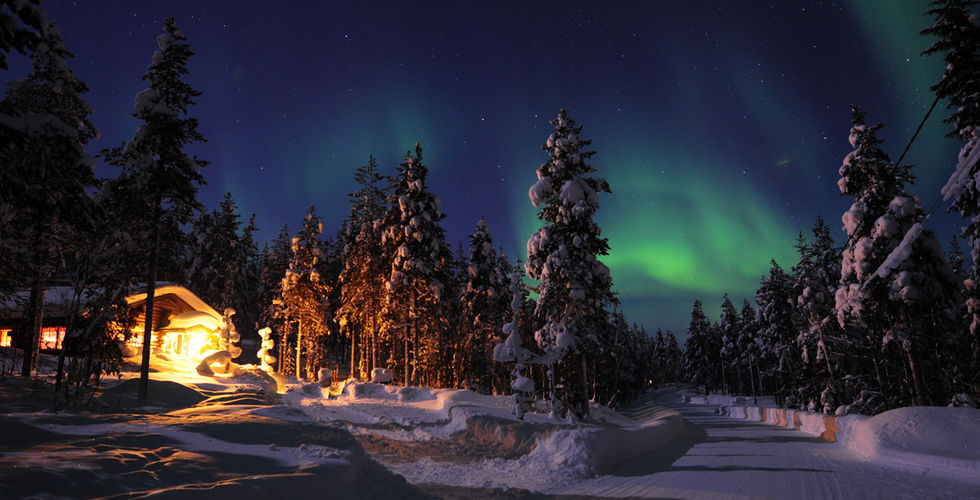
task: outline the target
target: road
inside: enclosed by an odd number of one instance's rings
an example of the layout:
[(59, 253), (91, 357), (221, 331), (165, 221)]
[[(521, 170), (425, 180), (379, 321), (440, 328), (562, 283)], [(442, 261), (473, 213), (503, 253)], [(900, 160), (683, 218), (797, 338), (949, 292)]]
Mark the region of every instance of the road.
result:
[(636, 403), (623, 411), (637, 420), (649, 419), (667, 406), (679, 410), (687, 422), (688, 435), (668, 448), (621, 466), (608, 475), (556, 488), (547, 493), (609, 497), (664, 498), (710, 498), (849, 499), (888, 498), (959, 499), (980, 498), (980, 481), (972, 483), (936, 476), (934, 472), (899, 468), (860, 460), (844, 446), (798, 431), (716, 415), (713, 406), (684, 404), (677, 393), (663, 392)]

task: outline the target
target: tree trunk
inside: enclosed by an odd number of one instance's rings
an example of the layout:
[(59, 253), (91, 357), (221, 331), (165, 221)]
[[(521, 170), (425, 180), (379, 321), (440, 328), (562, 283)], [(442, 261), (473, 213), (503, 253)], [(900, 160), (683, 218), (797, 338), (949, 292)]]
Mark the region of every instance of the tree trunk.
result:
[(913, 384), (915, 391), (915, 404), (918, 406), (924, 406), (930, 404), (930, 398), (926, 395), (916, 363), (915, 357), (911, 349), (905, 349), (908, 359), (909, 367), (912, 373)]
[(24, 357), (22, 368), (22, 377), (30, 377), (37, 369), (44, 309), (44, 300), (46, 291), (41, 286), (41, 273), (39, 263), (40, 258), (35, 258), (38, 263), (37, 274), (30, 293), (30, 306), (32, 318), (31, 337), (30, 344), (23, 347)]
[(725, 370), (724, 361), (721, 362), (722, 380), (722, 389), (724, 393), (729, 394), (725, 373)]
[(758, 406), (755, 384), (755, 380), (753, 370), (754, 370), (753, 365), (753, 361), (751, 357), (749, 358), (750, 370), (749, 369), (750, 377), (750, 381), (753, 399), (754, 404)]
[(302, 346), (302, 342), (303, 324), (301, 319), (298, 323), (297, 339), (296, 346), (296, 374), (297, 380), (301, 380), (303, 376), (302, 373), (301, 358)]
[[(84, 286), (80, 288), (77, 283), (83, 281), (81, 278), (76, 283), (71, 303), (69, 310), (64, 339), (66, 340), (73, 334), (80, 304), (81, 296), (84, 291)], [(55, 391), (61, 391), (64, 375), (64, 367), (65, 353), (66, 349), (63, 341), (59, 352), (56, 378)]]
[(737, 378), (735, 386), (736, 388), (736, 393), (740, 395), (744, 393), (742, 389), (742, 383), (740, 367), (740, 364), (737, 360), (735, 364), (736, 372), (736, 376)]
[(584, 412), (582, 416), (588, 416), (588, 401), (590, 400), (588, 392), (589, 391), (588, 376), (587, 365), (587, 361), (584, 353), (581, 353), (582, 375), (582, 394), (585, 407), (583, 408)]
[(146, 402), (148, 394), (148, 383), (151, 346), (151, 338), (153, 323), (153, 312), (158, 261), (159, 231), (159, 222), (161, 215), (161, 202), (159, 196), (155, 200), (153, 209), (152, 228), (153, 236), (151, 242), (147, 283), (147, 295), (144, 314), (145, 319), (141, 359), (140, 377), (138, 389), (138, 402)]
[(351, 340), (351, 350), (350, 369), (350, 373), (349, 377), (354, 378), (355, 371), (356, 367), (355, 360), (356, 348), (357, 344), (355, 340), (356, 332), (356, 328), (352, 328), (351, 331), (350, 342)]
[(413, 302), (413, 313), (411, 318), (412, 328), (412, 368), (411, 372), (412, 380), (412, 385), (415, 386), (419, 385), (418, 351), (418, 324), (415, 312), (415, 300), (413, 296), (412, 304)]
[(375, 320), (372, 314), (371, 323), (371, 361), (369, 369), (369, 374), (375, 368), (377, 367), (376, 359), (377, 353), (377, 333), (375, 325)]
[(289, 333), (289, 326), (288, 322), (284, 322), (282, 326), (282, 332), (280, 332), (280, 341), (278, 345), (278, 355), (276, 372), (280, 374), (285, 374), (287, 370), (287, 349)]

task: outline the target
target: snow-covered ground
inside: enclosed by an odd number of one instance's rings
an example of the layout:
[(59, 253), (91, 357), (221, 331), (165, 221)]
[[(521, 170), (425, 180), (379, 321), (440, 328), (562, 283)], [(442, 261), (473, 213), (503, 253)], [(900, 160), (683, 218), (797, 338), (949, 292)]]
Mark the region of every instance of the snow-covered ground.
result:
[[(641, 459), (633, 461), (605, 475), (581, 482), (548, 489), (547, 493), (582, 494), (607, 497), (676, 498), (812, 498), (858, 499), (879, 498), (980, 498), (980, 475), (966, 475), (950, 468), (947, 459), (952, 457), (975, 464), (980, 460), (980, 449), (976, 443), (980, 410), (969, 410), (973, 416), (954, 419), (957, 424), (944, 427), (940, 418), (939, 433), (925, 430), (926, 426), (901, 419), (905, 410), (920, 410), (945, 415), (957, 413), (959, 409), (934, 408), (901, 409), (895, 417), (886, 414), (861, 421), (866, 423), (878, 419), (891, 424), (862, 428), (859, 440), (830, 443), (813, 434), (745, 419), (719, 415), (717, 404), (675, 403), (691, 397), (667, 391), (652, 395), (648, 404), (663, 404), (677, 408), (686, 419), (689, 438)], [(885, 459), (880, 453), (857, 453), (862, 441), (890, 442), (901, 434), (885, 430), (889, 425), (906, 430), (904, 438), (916, 443), (933, 442), (926, 453), (916, 457), (906, 454), (903, 461)], [(721, 398), (714, 403), (731, 404), (735, 402)], [(959, 442), (956, 448), (947, 445)]]
[(980, 409), (903, 408), (871, 418), (845, 417), (840, 423), (840, 441), (832, 444), (818, 437), (821, 429), (807, 428), (811, 433), (718, 414), (718, 406), (753, 402), (722, 397), (700, 398), (677, 388), (661, 389), (617, 412), (596, 406), (588, 423), (555, 422), (542, 412), (528, 414), (522, 422), (511, 414), (509, 397), (483, 396), (467, 391), (401, 387), (355, 382), (324, 388), (316, 384), (280, 384), (247, 368), (232, 375), (200, 376), (189, 362), (161, 357), (154, 360), (149, 405), (135, 406), (135, 372), (129, 371), (122, 380), (110, 380), (85, 411), (52, 411), (53, 392), (44, 384), (13, 377), (0, 378), (0, 498), (68, 498), (122, 495), (144, 496), (269, 498), (273, 496), (355, 498), (535, 498), (551, 495), (654, 498), (980, 498)]

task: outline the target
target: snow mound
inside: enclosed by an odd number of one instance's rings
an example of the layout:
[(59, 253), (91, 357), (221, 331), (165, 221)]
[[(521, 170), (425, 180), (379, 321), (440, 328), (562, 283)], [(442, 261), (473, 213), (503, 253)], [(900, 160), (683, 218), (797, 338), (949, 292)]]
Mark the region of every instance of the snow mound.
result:
[(397, 389), (397, 400), (405, 402), (414, 402), (427, 401), (436, 399), (431, 390), (423, 387), (402, 387)]
[(677, 411), (661, 411), (656, 419), (635, 427), (577, 427), (559, 429), (539, 438), (529, 457), (540, 460), (555, 467), (568, 468), (581, 477), (590, 477), (605, 473), (616, 466), (652, 452), (669, 444), (676, 439), (686, 434), (683, 418)]
[(169, 409), (179, 409), (193, 406), (205, 400), (207, 396), (189, 387), (170, 381), (148, 380), (148, 400), (143, 404), (139, 404), (137, 400), (138, 394), (139, 379), (127, 379), (105, 390), (95, 399), (110, 407), (123, 407), (148, 406)]
[(346, 384), (343, 395), (355, 399), (375, 399), (390, 400), (397, 398), (388, 391), (388, 387), (384, 385), (375, 383), (355, 383)]
[(720, 406), (717, 413), (735, 418), (793, 428), (845, 446), (863, 460), (922, 468), (923, 474), (946, 475), (975, 478), (980, 476), (980, 410), (962, 407), (909, 407), (894, 409), (872, 417), (860, 415), (835, 416), (790, 409), (765, 408), (750, 406)]
[(980, 472), (980, 410), (968, 408), (926, 407), (908, 407), (891, 410), (875, 416), (851, 421), (843, 429), (843, 441), (852, 451), (869, 460), (874, 459), (920, 465), (933, 470), (967, 474), (976, 477)]

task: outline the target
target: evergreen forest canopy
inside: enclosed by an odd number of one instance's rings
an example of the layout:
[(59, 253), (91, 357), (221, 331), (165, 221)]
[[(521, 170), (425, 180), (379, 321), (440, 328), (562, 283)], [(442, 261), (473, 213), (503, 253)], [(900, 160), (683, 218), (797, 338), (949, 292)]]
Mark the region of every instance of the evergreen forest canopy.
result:
[[(911, 167), (890, 160), (861, 108), (855, 105), (849, 137), (854, 149), (840, 166), (838, 188), (852, 203), (843, 216), (847, 242), (839, 248), (827, 224), (818, 218), (811, 238), (798, 238), (799, 261), (787, 272), (774, 261), (752, 302), (738, 308), (725, 295), (719, 323), (709, 321), (696, 301), (683, 353), (671, 331), (649, 335), (619, 312), (609, 270), (598, 258), (611, 250), (594, 219), (601, 194), (612, 190), (587, 162), (594, 153), (576, 121), (560, 110), (542, 147), (547, 155), (528, 194), (542, 227), (528, 237), (526, 261), (509, 259), (493, 242), (488, 219), (477, 220), (468, 241), (453, 247), (445, 240), (439, 199), (426, 184), (428, 170), (418, 143), (392, 172), (383, 172), (372, 157), (353, 172), (359, 188), (349, 195), (350, 210), (341, 227), (327, 233), (312, 205), (294, 233), (284, 225), (276, 239), (259, 248), (253, 216), (245, 223), (230, 192), (211, 212), (196, 200), (208, 161), (186, 154), (188, 146), (204, 140), (190, 111), (201, 94), (184, 82), (192, 47), (173, 19), (167, 19), (144, 78), (148, 87), (135, 97), (133, 115), (140, 123), (130, 142), (101, 151), (100, 160), (119, 169), (115, 178), (97, 179), (85, 145), (99, 136), (83, 96), (88, 89), (69, 68), (70, 53), (37, 1), (0, 3), (0, 68), (11, 50), (31, 55), (31, 74), (10, 79), (0, 109), (0, 251), (0, 292), (6, 297), (29, 288), (24, 325), (16, 330), (15, 345), (24, 348), (23, 376), (36, 372), (45, 292), (55, 285), (71, 287), (75, 294), (57, 374), (58, 389), (76, 398), (122, 367), (117, 335), (129, 335), (126, 296), (139, 287), (152, 291), (158, 280), (185, 285), (219, 310), (232, 307), (244, 338), (257, 338), (259, 328), (270, 327), (278, 372), (315, 381), (323, 369), (368, 380), (383, 368), (397, 384), (465, 388), (492, 394), (523, 393), (525, 401), (550, 399), (555, 416), (585, 418), (590, 401), (613, 405), (629, 401), (651, 386), (685, 379), (708, 391), (775, 394), (781, 404), (827, 412), (877, 412), (902, 405), (974, 404), (980, 392), (980, 297), (974, 285), (980, 249), (980, 207), (976, 177), (980, 30), (970, 16), (974, 1), (935, 1), (929, 13), (936, 21), (922, 33), (938, 38), (929, 51), (944, 55), (948, 70), (932, 90), (951, 110), (952, 135), (964, 143), (956, 171), (942, 194), (970, 223), (962, 234), (970, 250), (968, 263), (955, 238), (948, 255), (924, 224), (928, 215), (918, 197), (910, 195)], [(142, 374), (144, 399), (150, 343), (144, 342)], [(523, 273), (536, 283), (527, 290)]]

